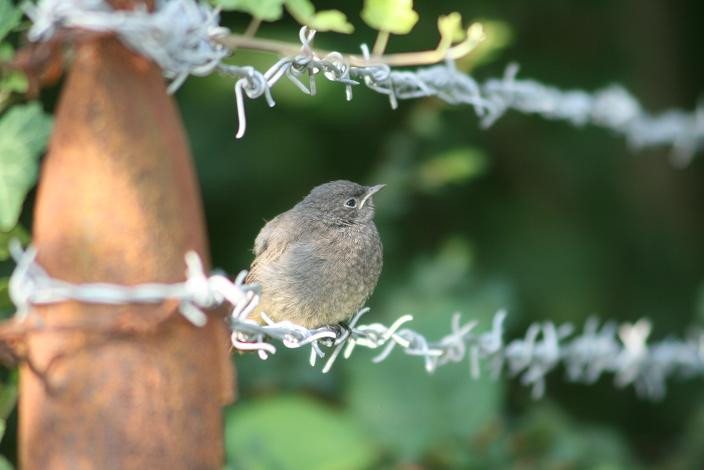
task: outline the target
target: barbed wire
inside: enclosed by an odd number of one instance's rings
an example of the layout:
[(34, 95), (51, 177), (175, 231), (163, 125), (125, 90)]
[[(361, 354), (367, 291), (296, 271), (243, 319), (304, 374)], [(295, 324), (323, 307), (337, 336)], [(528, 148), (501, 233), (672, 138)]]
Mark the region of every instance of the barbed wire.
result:
[(134, 10), (114, 10), (106, 0), (41, 0), (36, 4), (24, 3), (24, 10), (33, 23), (28, 36), (31, 41), (47, 40), (60, 28), (76, 28), (90, 31), (115, 33), (127, 46), (158, 64), (166, 77), (173, 80), (168, 88), (170, 93), (176, 91), (189, 75), (205, 76), (216, 70), (230, 53), (226, 47), (218, 43), (213, 39), (229, 33), (227, 29), (220, 26), (218, 10), (194, 0), (155, 0), (154, 12), (147, 11), (146, 5), (140, 5)]
[[(250, 66), (240, 66), (223, 63), (232, 52), (218, 40), (230, 32), (219, 25), (218, 10), (192, 0), (157, 0), (155, 10), (114, 11), (105, 0), (42, 0), (36, 6), (26, 6), (26, 12), (34, 22), (29, 35), (31, 40), (45, 40), (62, 27), (115, 33), (131, 48), (155, 61), (171, 80), (168, 92), (174, 92), (189, 75), (207, 75), (215, 71), (237, 78), (234, 89), (238, 120), (237, 139), (246, 132), (245, 96), (254, 99), (264, 96), (270, 107), (275, 105), (271, 90), (284, 76), (306, 94), (315, 95), (317, 77), (344, 84), (347, 101), (352, 99), (353, 87), (362, 84), (375, 92), (387, 95), (392, 108), (397, 108), (399, 100), (434, 96), (450, 104), (463, 104), (472, 106), (483, 128), (488, 128), (509, 110), (540, 115), (548, 119), (564, 120), (576, 126), (590, 124), (606, 128), (623, 136), (633, 148), (668, 146), (672, 148), (673, 162), (684, 167), (704, 145), (704, 103), (700, 103), (694, 112), (671, 110), (655, 115), (645, 112), (637, 100), (621, 86), (613, 85), (592, 93), (581, 90), (564, 91), (533, 80), (517, 80), (518, 65), (510, 64), (502, 78), (487, 80), (480, 84), (471, 76), (456, 69), (453, 62), (410, 70), (394, 70), (382, 63), (359, 66), (350, 65), (343, 54), (334, 51), (319, 58), (312, 44), (316, 32), (304, 26), (299, 32), (300, 48), (299, 54), (281, 58), (263, 73)], [(372, 62), (367, 46), (362, 45), (363, 56)]]
[(208, 318), (205, 311), (226, 304), (229, 309), (227, 324), (231, 331), (231, 343), (236, 350), (256, 352), (262, 360), (277, 352), (276, 342), (291, 350), (310, 346), (310, 363), (314, 367), (318, 359), (324, 360), (322, 372), (327, 373), (339, 357), (348, 358), (357, 347), (380, 351), (371, 361), (377, 363), (385, 360), (395, 350), (421, 358), (429, 374), (445, 365), (469, 360), (472, 378), (479, 378), (483, 363), (495, 379), (505, 370), (512, 376), (520, 376), (521, 383), (531, 387), (534, 399), (544, 396), (546, 375), (561, 365), (565, 367), (567, 379), (574, 382), (593, 383), (606, 373), (613, 374), (616, 387), (633, 385), (641, 396), (662, 400), (666, 391), (666, 380), (671, 377), (691, 377), (704, 375), (704, 333), (698, 332), (683, 340), (671, 338), (652, 344), (646, 344), (652, 325), (646, 320), (618, 326), (613, 322), (600, 323), (595, 317), (589, 319), (580, 333), (570, 324), (556, 325), (552, 322), (534, 323), (522, 338), (504, 342), (506, 311), (497, 312), (488, 331), (476, 332), (477, 321), (462, 322), (460, 314), (453, 314), (449, 333), (435, 342), (406, 326), (414, 317), (405, 314), (388, 326), (379, 323), (359, 324), (360, 319), (370, 310), (365, 307), (355, 314), (346, 326), (330, 326), (308, 329), (288, 321), (275, 322), (263, 312), (260, 322), (250, 316), (260, 300), (257, 286), (245, 284), (246, 270), (232, 280), (221, 274), (205, 274), (199, 256), (193, 252), (186, 253), (186, 281), (171, 284), (153, 283), (131, 286), (100, 283), (74, 284), (52, 278), (36, 263), (36, 250), (30, 247), (24, 252), (18, 243), (12, 243), (10, 250), (17, 264), (9, 283), (10, 296), (17, 308), (15, 322), (26, 322), (32, 307), (71, 300), (101, 304), (159, 303), (174, 299), (179, 301), (181, 314), (197, 327), (203, 326)]

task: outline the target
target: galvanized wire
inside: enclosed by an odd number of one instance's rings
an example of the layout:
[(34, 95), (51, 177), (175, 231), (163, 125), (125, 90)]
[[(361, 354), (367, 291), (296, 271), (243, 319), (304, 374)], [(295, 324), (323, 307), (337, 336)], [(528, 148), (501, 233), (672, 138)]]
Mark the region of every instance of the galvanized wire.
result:
[[(444, 365), (469, 359), (473, 377), (479, 376), (482, 362), (497, 376), (505, 369), (531, 388), (535, 398), (544, 395), (546, 374), (563, 364), (569, 380), (592, 383), (605, 373), (613, 373), (616, 386), (634, 385), (641, 394), (653, 398), (663, 397), (667, 378), (674, 376), (700, 376), (704, 371), (704, 335), (699, 333), (686, 340), (670, 339), (647, 345), (651, 324), (644, 320), (618, 327), (613, 323), (600, 324), (594, 319), (589, 320), (581, 333), (573, 334), (574, 327), (547, 322), (530, 326), (524, 338), (503, 342), (505, 312), (496, 313), (490, 331), (477, 333), (475, 321), (462, 324), (459, 314), (453, 317), (450, 334), (433, 342), (405, 325), (413, 318), (406, 314), (389, 326), (378, 323), (358, 325), (367, 308), (358, 311), (346, 328), (324, 327), (310, 330), (289, 322), (274, 322), (263, 313), (261, 320), (250, 317), (259, 300), (256, 287), (244, 284), (244, 271), (233, 281), (220, 274), (206, 275), (196, 253), (186, 254), (186, 281), (172, 284), (154, 283), (131, 286), (98, 283), (74, 284), (51, 278), (36, 262), (33, 248), (23, 253), (16, 244), (12, 250), (18, 265), (10, 281), (10, 294), (17, 308), (16, 321), (21, 322), (30, 314), (32, 306), (72, 300), (104, 304), (159, 303), (173, 298), (181, 303), (179, 311), (197, 327), (206, 324), (206, 310), (226, 303), (231, 308), (228, 319), (233, 347), (255, 351), (263, 359), (276, 352), (275, 341), (290, 349), (310, 346), (310, 362), (325, 358), (323, 372), (328, 372), (340, 355), (347, 359), (356, 347), (380, 350), (373, 362), (384, 361), (395, 349), (422, 358), (429, 373)], [(302, 27), (299, 36), (301, 47), (297, 55), (280, 59), (263, 73), (249, 66), (238, 66), (222, 63), (231, 52), (215, 40), (229, 31), (219, 26), (218, 11), (192, 0), (157, 0), (155, 10), (113, 11), (105, 0), (44, 0), (25, 9), (34, 22), (29, 38), (44, 41), (62, 27), (116, 33), (127, 45), (157, 63), (172, 81), (168, 90), (173, 91), (190, 75), (206, 75), (215, 71), (239, 78), (234, 87), (239, 122), (238, 137), (243, 137), (246, 127), (244, 96), (253, 99), (263, 96), (273, 106), (272, 87), (285, 77), (305, 93), (315, 95), (318, 77), (344, 84), (347, 100), (352, 99), (354, 86), (362, 85), (387, 96), (393, 109), (400, 100), (434, 96), (446, 102), (472, 106), (483, 127), (489, 127), (509, 109), (567, 121), (577, 126), (594, 124), (624, 135), (633, 147), (672, 146), (677, 163), (684, 164), (704, 146), (704, 105), (692, 113), (674, 110), (656, 116), (644, 112), (635, 98), (617, 85), (591, 93), (579, 90), (564, 91), (530, 80), (516, 80), (517, 66), (511, 64), (503, 77), (479, 83), (470, 76), (455, 69), (453, 62), (409, 71), (392, 70), (387, 64), (351, 66), (338, 51), (318, 58), (312, 44), (316, 32)], [(362, 53), (369, 58), (368, 49), (362, 45)]]
[(219, 26), (219, 15), (217, 10), (193, 0), (156, 0), (154, 12), (148, 12), (143, 4), (134, 10), (113, 10), (105, 0), (41, 0), (35, 5), (26, 2), (25, 11), (33, 23), (29, 33), (30, 40), (36, 41), (49, 39), (60, 28), (76, 28), (90, 31), (114, 33), (130, 48), (154, 61), (171, 81), (168, 92), (174, 92), (189, 75), (205, 76), (213, 72), (229, 54), (229, 50), (213, 39), (229, 33), (227, 29)]
[[(275, 104), (270, 89), (285, 77), (305, 93), (315, 95), (318, 78), (344, 84), (347, 100), (352, 99), (353, 87), (361, 84), (374, 91), (388, 96), (392, 108), (396, 108), (399, 100), (433, 96), (452, 104), (472, 106), (483, 128), (489, 127), (508, 110), (537, 114), (548, 119), (564, 120), (576, 126), (590, 124), (606, 128), (625, 137), (633, 148), (670, 146), (675, 164), (686, 165), (704, 146), (704, 102), (693, 112), (672, 110), (656, 115), (644, 111), (638, 101), (622, 87), (615, 85), (592, 92), (577, 90), (564, 91), (536, 81), (516, 78), (518, 67), (514, 64), (508, 66), (504, 77), (478, 82), (470, 76), (455, 69), (453, 62), (412, 70), (393, 70), (384, 63), (358, 67), (350, 65), (343, 54), (336, 51), (319, 58), (311, 44), (316, 32), (305, 27), (301, 29), (299, 36), (301, 46), (298, 54), (280, 59), (263, 73), (251, 67), (231, 65), (223, 62), (231, 52), (216, 40), (230, 32), (219, 25), (218, 10), (192, 0), (157, 0), (155, 10), (113, 11), (105, 0), (40, 0), (36, 6), (27, 6), (26, 12), (34, 22), (29, 37), (34, 40), (46, 40), (59, 28), (80, 28), (95, 31), (114, 32), (131, 48), (156, 62), (171, 81), (169, 92), (175, 91), (189, 75), (206, 75), (216, 71), (237, 78), (234, 90), (239, 125), (236, 135), (239, 139), (246, 132), (245, 96), (252, 99), (264, 96), (271, 107)], [(362, 45), (363, 54), (369, 57), (368, 49)]]
[(445, 365), (469, 360), (472, 378), (480, 377), (482, 363), (495, 378), (505, 370), (511, 376), (520, 376), (521, 383), (531, 387), (534, 398), (544, 396), (546, 375), (561, 365), (565, 367), (567, 379), (574, 382), (593, 383), (606, 373), (613, 374), (616, 387), (633, 385), (641, 396), (659, 400), (665, 395), (667, 378), (704, 376), (704, 334), (699, 332), (684, 340), (671, 338), (651, 344), (646, 343), (652, 327), (647, 320), (619, 326), (612, 322), (600, 324), (596, 319), (589, 319), (581, 332), (576, 333), (571, 324), (557, 325), (550, 321), (531, 325), (523, 338), (504, 342), (505, 311), (497, 312), (488, 331), (476, 332), (477, 321), (463, 322), (459, 313), (452, 317), (449, 334), (435, 341), (406, 326), (414, 317), (405, 314), (388, 326), (380, 323), (358, 324), (369, 308), (365, 308), (356, 313), (347, 325), (308, 329), (287, 321), (275, 322), (264, 313), (259, 320), (251, 317), (259, 300), (258, 287), (243, 283), (247, 273), (243, 270), (233, 281), (221, 274), (206, 274), (198, 256), (192, 251), (186, 255), (186, 281), (170, 284), (153, 283), (131, 286), (100, 283), (75, 284), (51, 278), (36, 262), (36, 251), (32, 247), (23, 252), (18, 243), (13, 243), (10, 250), (17, 264), (9, 283), (11, 298), (17, 307), (16, 322), (24, 322), (32, 313), (32, 307), (71, 300), (101, 304), (157, 303), (174, 299), (180, 301), (180, 312), (196, 326), (203, 326), (208, 319), (206, 310), (225, 304), (229, 310), (227, 319), (233, 347), (243, 351), (255, 351), (262, 360), (277, 352), (277, 344), (294, 349), (310, 347), (310, 362), (313, 367), (318, 359), (324, 360), (322, 371), (327, 373), (339, 357), (348, 358), (357, 347), (379, 350), (372, 362), (382, 362), (395, 350), (421, 358), (429, 374)]

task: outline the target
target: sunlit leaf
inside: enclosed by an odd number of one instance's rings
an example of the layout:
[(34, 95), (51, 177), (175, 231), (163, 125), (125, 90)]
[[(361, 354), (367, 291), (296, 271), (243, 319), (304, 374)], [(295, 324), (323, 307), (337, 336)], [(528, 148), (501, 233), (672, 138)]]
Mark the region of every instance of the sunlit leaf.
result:
[(41, 107), (37, 102), (13, 107), (0, 118), (0, 230), (7, 231), (14, 227), (18, 217), (26, 194), (35, 182), (38, 169), (38, 156), (45, 147), (51, 129), (51, 118), (42, 111)]
[(513, 38), (513, 32), (511, 26), (507, 23), (503, 21), (489, 20), (480, 20), (483, 30), (484, 40), (479, 43), (472, 53), (460, 60), (458, 66), (462, 69), (469, 65), (474, 66), (489, 63), (496, 59), (502, 50), (511, 45)]
[(460, 13), (454, 12), (447, 15), (438, 17), (438, 27), (443, 43), (449, 44), (463, 40), (467, 32), (462, 27), (462, 21)]
[(419, 19), (418, 13), (413, 10), (413, 0), (365, 0), (364, 7), (361, 14), (362, 18), (368, 25), (377, 30), (390, 32), (396, 34), (408, 34)]
[(319, 31), (331, 31), (343, 33), (350, 33), (354, 31), (353, 25), (348, 22), (346, 16), (341, 12), (337, 10), (329, 10), (321, 11), (316, 13), (314, 6), (309, 0), (285, 0), (285, 4), (288, 11), (299, 23), (310, 26), (312, 28)]
[(308, 0), (285, 0), (286, 7), (290, 14), (299, 22), (303, 24), (307, 24), (314, 17), (315, 13), (315, 9), (312, 3)]
[(228, 412), (226, 420), (226, 446), (230, 468), (243, 469), (326, 469), (353, 469), (368, 468), (377, 459), (377, 451), (371, 440), (349, 416), (313, 400), (297, 396), (279, 396), (274, 398), (256, 400), (236, 405)]
[(224, 10), (243, 11), (259, 19), (266, 21), (275, 21), (281, 18), (283, 14), (283, 5), (285, 0), (213, 0), (214, 4), (221, 7)]
[(14, 6), (12, 0), (0, 0), (0, 41), (13, 29), (18, 25), (22, 17), (22, 13), (20, 9)]
[(354, 28), (352, 24), (348, 22), (345, 14), (337, 10), (326, 10), (316, 13), (310, 25), (314, 29), (321, 31), (331, 31), (348, 34), (353, 32)]

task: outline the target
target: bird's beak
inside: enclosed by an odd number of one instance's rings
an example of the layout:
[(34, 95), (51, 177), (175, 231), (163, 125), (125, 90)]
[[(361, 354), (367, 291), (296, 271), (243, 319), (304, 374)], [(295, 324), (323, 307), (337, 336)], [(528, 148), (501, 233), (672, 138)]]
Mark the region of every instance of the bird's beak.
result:
[(382, 189), (385, 185), (386, 184), (378, 184), (380, 185), (371, 186), (364, 197), (361, 201), (360, 206), (360, 208), (363, 207), (367, 200), (371, 198), (375, 193)]

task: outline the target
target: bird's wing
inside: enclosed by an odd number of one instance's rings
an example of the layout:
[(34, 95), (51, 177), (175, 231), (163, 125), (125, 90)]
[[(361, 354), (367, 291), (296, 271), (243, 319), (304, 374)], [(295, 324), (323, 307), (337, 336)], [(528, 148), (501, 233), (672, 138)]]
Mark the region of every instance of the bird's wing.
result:
[(255, 271), (258, 264), (266, 262), (272, 262), (281, 256), (287, 248), (290, 243), (296, 241), (300, 236), (302, 232), (300, 224), (296, 224), (293, 217), (287, 212), (277, 216), (268, 222), (264, 226), (256, 237), (253, 250), (255, 257), (251, 267), (252, 271)]
[(263, 228), (261, 229), (256, 238), (254, 243), (253, 252), (256, 257), (263, 253), (266, 249), (268, 245), (268, 241), (272, 232), (273, 232), (273, 228), (277, 223), (281, 216), (278, 216), (273, 219), (267, 222)]

